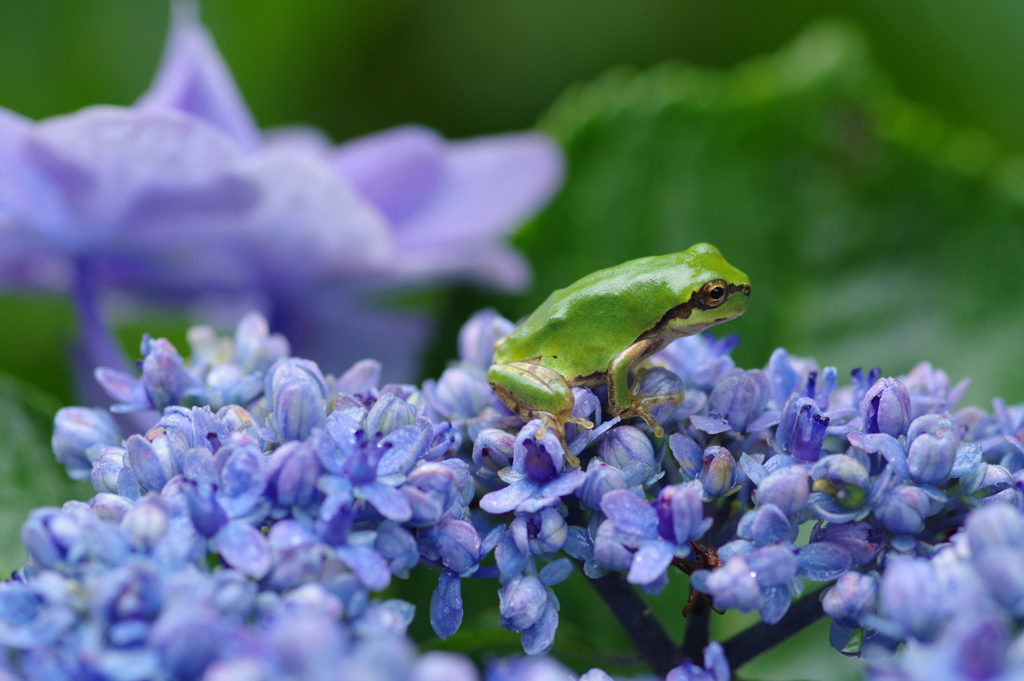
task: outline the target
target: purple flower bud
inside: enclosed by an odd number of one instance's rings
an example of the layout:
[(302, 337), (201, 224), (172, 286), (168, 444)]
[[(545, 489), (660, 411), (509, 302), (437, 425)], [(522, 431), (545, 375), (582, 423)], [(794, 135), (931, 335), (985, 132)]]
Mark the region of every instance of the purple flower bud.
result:
[(547, 590), (535, 575), (520, 575), (509, 580), (499, 591), (499, 607), (501, 618), (501, 626), (511, 631), (520, 632), (532, 626), (539, 621), (547, 606)]
[(143, 339), (141, 350), (145, 358), (143, 361), (141, 383), (154, 408), (161, 410), (170, 405), (180, 402), (185, 393), (186, 389), (198, 386), (198, 381), (184, 368), (184, 361), (172, 344), (165, 339), (153, 339), (146, 334)]
[(860, 404), (860, 409), (863, 420), (863, 433), (884, 433), (896, 438), (906, 434), (910, 419), (911, 402), (909, 393), (904, 385), (896, 379), (887, 377), (878, 380), (865, 394)]
[(221, 614), (209, 605), (189, 602), (164, 611), (156, 622), (146, 643), (160, 655), (161, 664), (174, 678), (191, 679), (200, 678), (204, 671), (222, 649), (225, 641), (230, 639), (232, 628)]
[(910, 425), (908, 433), (908, 466), (911, 478), (921, 484), (942, 484), (948, 480), (956, 458), (958, 442), (954, 425), (947, 419), (935, 414), (927, 414), (916, 419)]
[(397, 575), (404, 575), (419, 563), (420, 554), (415, 537), (407, 530), (400, 525), (390, 521), (384, 521), (378, 527), (374, 547), (388, 562), (391, 573)]
[(224, 407), (217, 412), (217, 417), (228, 431), (242, 433), (247, 435), (255, 440), (259, 440), (259, 428), (254, 417), (245, 409), (236, 405), (229, 405)]
[[(666, 395), (672, 393), (683, 393), (685, 388), (682, 379), (667, 369), (658, 367), (646, 371), (635, 389), (636, 395), (650, 396)], [(681, 403), (674, 401), (668, 401), (652, 406), (649, 410), (655, 421), (664, 426), (671, 420), (678, 410)]]
[(497, 341), (513, 331), (514, 325), (492, 309), (485, 309), (477, 312), (463, 325), (459, 332), (458, 339), (459, 359), (486, 371), (492, 363), (494, 348)]
[(773, 504), (762, 504), (753, 511), (748, 511), (741, 519), (737, 532), (738, 536), (755, 542), (758, 547), (779, 542), (791, 542), (795, 536), (794, 527), (782, 510)]
[(509, 466), (512, 460), (516, 437), (499, 429), (486, 428), (480, 431), (474, 444), (472, 459), (478, 468), (477, 474), (485, 478), (497, 478), (497, 472)]
[(701, 474), (703, 461), (703, 452), (699, 445), (691, 438), (678, 432), (669, 437), (669, 446), (673, 456), (679, 464), (681, 473), (685, 479), (690, 480), (697, 478)]
[(598, 454), (601, 460), (625, 472), (629, 484), (636, 484), (648, 478), (656, 465), (653, 446), (643, 431), (638, 428), (630, 426), (617, 426), (605, 434), (598, 444)]
[(787, 516), (794, 514), (805, 506), (809, 497), (808, 473), (802, 466), (789, 466), (775, 471), (768, 476), (758, 484), (755, 494), (755, 500), (758, 505), (772, 504), (776, 506)]
[(886, 529), (899, 534), (915, 534), (922, 529), (924, 520), (928, 515), (930, 508), (930, 503), (926, 492), (920, 488), (901, 484), (896, 484), (872, 504), (875, 517)]
[(707, 391), (715, 387), (736, 365), (728, 354), (740, 343), (737, 335), (726, 336), (717, 340), (709, 332), (677, 339), (668, 345), (662, 352), (655, 356), (659, 363), (667, 367), (682, 379), (687, 387), (696, 388)]
[(296, 358), (282, 358), (273, 364), (264, 376), (264, 394), (270, 402), (274, 402), (280, 389), (286, 384), (294, 380), (311, 382), (317, 386), (324, 401), (328, 396), (328, 390), (323, 376), (315, 362)]
[(31, 560), (41, 568), (53, 568), (70, 555), (76, 559), (82, 551), (80, 545), (84, 541), (78, 524), (55, 507), (41, 507), (30, 512), (28, 518), (22, 526), (20, 535), (22, 543)]
[(315, 428), (323, 428), (326, 424), (326, 402), (321, 389), (316, 382), (307, 378), (296, 378), (281, 385), (275, 392), (272, 403), (273, 420), (274, 428), (280, 441), (301, 440), (307, 439)]
[(261, 500), (267, 485), (267, 475), (262, 453), (254, 443), (225, 446), (218, 452), (217, 461), (221, 466), (218, 499), (221, 505), (231, 518), (239, 518), (249, 513)]
[(542, 422), (534, 419), (520, 430), (516, 438), (513, 457), (513, 469), (524, 474), (531, 480), (537, 483), (545, 483), (561, 473), (565, 461), (563, 449), (553, 429), (548, 427), (542, 438), (538, 438), (537, 434)]
[(289, 342), (282, 334), (269, 334), (269, 326), (265, 318), (257, 312), (249, 312), (239, 322), (235, 330), (233, 361), (251, 372), (264, 372), (280, 359), (285, 358), (290, 354)]
[(703, 516), (703, 506), (700, 483), (694, 482), (665, 486), (659, 493), (653, 505), (658, 517), (658, 532), (661, 537), (679, 546), (700, 538), (707, 530), (710, 524)]
[(742, 612), (748, 612), (760, 608), (762, 601), (760, 587), (750, 567), (742, 556), (737, 555), (729, 558), (725, 565), (712, 571), (696, 570), (691, 577), (691, 582), (694, 588), (713, 597), (715, 606), (720, 609), (736, 609)]
[(259, 530), (241, 521), (232, 521), (222, 527), (212, 539), (214, 549), (218, 552), (226, 563), (237, 570), (255, 579), (260, 579), (267, 574), (272, 565), (272, 555), (266, 539)]
[(413, 407), (393, 393), (384, 393), (376, 402), (367, 415), (364, 424), (364, 429), (368, 435), (378, 434), (385, 436), (395, 429), (406, 426), (412, 426), (415, 422), (415, 411)]
[(454, 474), (449, 468), (437, 463), (421, 463), (409, 475), (406, 484), (400, 488), (401, 493), (408, 499), (413, 513), (412, 518), (406, 524), (413, 527), (424, 527), (435, 524), (454, 501), (458, 492)]
[(797, 556), (790, 547), (781, 544), (770, 544), (756, 549), (744, 558), (758, 583), (763, 586), (788, 585), (797, 574), (798, 562)]
[(292, 441), (281, 445), (272, 453), (268, 462), (267, 479), (267, 495), (278, 507), (289, 508), (294, 506), (307, 507), (320, 495), (315, 485), (318, 477), (323, 470), (316, 452), (309, 443)]
[(170, 478), (180, 472), (172, 452), (164, 447), (156, 447), (145, 437), (138, 435), (133, 435), (128, 438), (127, 445), (128, 456), (132, 471), (140, 483), (149, 490), (158, 491), (163, 487)]
[(628, 486), (626, 476), (621, 470), (602, 461), (598, 458), (593, 458), (588, 465), (585, 481), (576, 494), (587, 508), (598, 509), (603, 496), (610, 491), (617, 489), (623, 489)]
[(350, 399), (355, 395), (372, 395), (379, 388), (382, 369), (381, 363), (375, 360), (365, 359), (357, 362), (336, 380), (335, 389), (339, 394), (335, 399), (340, 401), (343, 394)]
[(702, 468), (699, 477), (705, 493), (708, 497), (715, 498), (722, 496), (731, 491), (735, 483), (735, 460), (731, 452), (723, 447), (716, 446), (706, 448), (703, 454)]
[(94, 462), (91, 473), (91, 479), (96, 493), (105, 493), (118, 494), (118, 477), (126, 465), (127, 450), (118, 447), (105, 447)]
[(444, 417), (453, 419), (473, 417), (480, 413), (489, 402), (491, 392), (487, 385), (485, 375), (482, 370), (474, 366), (462, 366), (450, 367), (443, 372), (440, 378), (432, 387), (433, 404)]
[(730, 667), (721, 644), (713, 640), (704, 650), (704, 664), (702, 668), (688, 661), (684, 661), (681, 665), (669, 671), (664, 681), (729, 681), (732, 677)]
[(142, 498), (122, 519), (120, 525), (128, 534), (137, 550), (144, 551), (149, 551), (166, 533), (169, 527), (169, 519), (166, 501), (159, 494), (151, 493)]
[(461, 574), (473, 567), (481, 558), (481, 539), (475, 528), (468, 522), (449, 518), (441, 522), (437, 529), (435, 541), (443, 564), (454, 572)]
[(771, 396), (770, 386), (767, 378), (762, 371), (754, 369), (746, 371), (735, 370), (725, 377), (713, 390), (709, 399), (709, 411), (720, 413), (735, 431), (744, 432), (747, 425), (760, 415)]
[(594, 558), (599, 565), (609, 570), (623, 572), (630, 569), (634, 553), (626, 544), (627, 542), (635, 547), (635, 538), (619, 530), (611, 520), (606, 520), (599, 525), (594, 541), (593, 552)]
[(228, 521), (228, 516), (218, 501), (214, 492), (214, 488), (208, 485), (198, 485), (186, 482), (183, 488), (192, 524), (200, 534), (206, 537), (213, 537)]
[(658, 514), (652, 506), (646, 502), (642, 495), (638, 496), (629, 490), (613, 490), (604, 495), (600, 503), (600, 509), (619, 532), (629, 535), (637, 539), (653, 539), (658, 536), (659, 520)]
[(34, 619), (42, 604), (38, 596), (34, 593), (22, 582), (7, 580), (0, 583), (0, 619), (11, 625), (18, 626), (27, 625)]
[(409, 681), (479, 681), (479, 674), (474, 663), (467, 657), (457, 653), (433, 650), (424, 652), (414, 663), (410, 672)]
[(932, 640), (944, 624), (946, 615), (952, 601), (948, 599), (931, 563), (923, 559), (900, 557), (888, 562), (882, 576), (879, 592), (879, 608), (882, 616), (896, 625), (906, 634), (923, 641)]
[(973, 510), (968, 516), (964, 524), (970, 544), (971, 550), (975, 558), (981, 557), (990, 550), (1005, 548), (1024, 549), (1024, 521), (1019, 511), (1008, 505), (992, 504)]
[(516, 518), (512, 523), (511, 528), (518, 542), (520, 535), (527, 546), (532, 554), (542, 556), (555, 553), (564, 545), (568, 535), (568, 528), (565, 521), (556, 509), (546, 508), (538, 513)]
[(807, 397), (792, 397), (785, 402), (776, 433), (775, 444), (784, 452), (803, 462), (813, 462), (819, 460), (829, 421), (829, 417), (824, 417), (815, 401)]
[(120, 445), (122, 440), (120, 430), (109, 413), (104, 410), (79, 407), (68, 407), (58, 410), (54, 420), (54, 427), (51, 443), (57, 461), (66, 465), (69, 476), (75, 479), (83, 479), (89, 476), (93, 465), (105, 447)]
[(885, 545), (885, 536), (884, 532), (867, 521), (840, 524), (831, 523), (823, 528), (817, 527), (812, 531), (811, 542), (829, 542), (843, 547), (849, 552), (851, 559), (855, 565), (863, 565), (874, 559)]
[(89, 503), (90, 507), (100, 519), (113, 521), (119, 523), (127, 512), (134, 506), (134, 502), (122, 496), (112, 493), (98, 493)]
[(822, 606), (825, 613), (834, 619), (842, 626), (853, 627), (859, 626), (859, 619), (866, 615), (874, 614), (877, 591), (877, 583), (875, 577), (853, 571), (848, 571), (841, 575), (831, 587), (826, 591), (822, 600)]

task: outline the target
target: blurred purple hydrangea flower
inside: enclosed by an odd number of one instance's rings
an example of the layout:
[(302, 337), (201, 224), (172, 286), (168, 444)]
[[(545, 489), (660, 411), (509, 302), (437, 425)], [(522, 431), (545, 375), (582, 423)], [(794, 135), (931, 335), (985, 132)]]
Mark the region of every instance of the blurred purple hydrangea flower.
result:
[[(272, 313), (273, 326), (285, 330), (306, 356), (320, 357), (340, 369), (372, 351), (390, 371), (411, 374), (424, 322), (375, 311), (362, 297), (371, 290), (445, 279), (470, 279), (506, 289), (520, 289), (529, 279), (528, 265), (502, 239), (547, 201), (561, 182), (562, 157), (554, 142), (536, 132), (449, 142), (425, 128), (405, 126), (337, 146), (299, 142), (297, 135), (261, 133), (192, 2), (178, 2), (165, 52), (151, 87), (132, 108), (94, 107), (35, 123), (0, 109), (0, 284), (74, 292), (89, 365), (125, 369), (124, 360), (104, 325), (100, 298), (110, 286), (135, 294), (185, 298), (212, 292), (228, 292), (248, 308), (256, 298)], [(319, 327), (321, 309), (336, 309), (340, 316)], [(319, 305), (329, 295), (332, 305)]]

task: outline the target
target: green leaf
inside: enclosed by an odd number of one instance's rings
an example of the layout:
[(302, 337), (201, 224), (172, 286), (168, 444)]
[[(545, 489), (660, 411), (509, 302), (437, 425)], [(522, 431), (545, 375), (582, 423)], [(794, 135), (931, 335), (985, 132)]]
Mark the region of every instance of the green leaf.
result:
[(59, 506), (69, 499), (88, 499), (95, 493), (88, 481), (77, 482), (70, 479), (62, 466), (57, 463), (50, 447), (53, 417), (60, 405), (55, 398), (13, 377), (0, 374), (0, 501), (0, 576), (6, 576), (23, 565), (27, 557), (22, 547), (19, 535), (21, 526), (32, 508), (49, 505)]
[(776, 346), (838, 366), (843, 375), (856, 365), (877, 365), (893, 376), (925, 358), (946, 369), (954, 381), (967, 374), (975, 380), (968, 401), (999, 395), (1024, 399), (1024, 318), (1015, 313), (1024, 294), (1018, 263), (1024, 250), (1024, 162), (978, 131), (957, 129), (894, 94), (874, 68), (859, 35), (844, 25), (818, 24), (778, 53), (721, 72), (673, 63), (640, 72), (622, 68), (568, 91), (540, 125), (563, 143), (569, 161), (566, 185), (550, 207), (522, 231), (517, 240), (534, 264), (535, 283), (529, 295), (500, 307), (512, 320), (528, 313), (552, 291), (598, 269), (641, 256), (682, 250), (699, 241), (711, 241), (754, 282), (752, 300), (745, 316), (718, 329), (717, 333), (739, 333), (743, 341), (735, 356), (742, 366), (762, 366)]

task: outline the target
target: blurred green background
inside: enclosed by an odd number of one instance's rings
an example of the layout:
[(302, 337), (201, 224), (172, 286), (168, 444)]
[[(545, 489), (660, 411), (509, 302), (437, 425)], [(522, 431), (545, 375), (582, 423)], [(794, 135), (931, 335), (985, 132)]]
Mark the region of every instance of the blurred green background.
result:
[[(744, 340), (734, 355), (743, 366), (761, 366), (779, 344), (847, 372), (857, 365), (879, 365), (886, 374), (901, 374), (922, 358), (974, 382), (965, 402), (987, 405), (993, 396), (1024, 400), (1024, 281), (1024, 78), (1024, 5), (1010, 0), (906, 0), (897, 4), (878, 0), (716, 0), (303, 0), (205, 0), (202, 13), (261, 126), (314, 123), (339, 141), (396, 124), (417, 121), (458, 137), (540, 126), (562, 142), (570, 159), (567, 184), (552, 205), (514, 238), (535, 265), (535, 286), (518, 297), (462, 286), (412, 297), (439, 321), (439, 332), (425, 355), (422, 376), (435, 375), (454, 354), (456, 329), (473, 309), (492, 304), (512, 319), (528, 312), (555, 287), (627, 258), (682, 249), (699, 240), (711, 241), (752, 278), (755, 293), (748, 314), (728, 326)], [(97, 103), (130, 104), (148, 86), (162, 48), (169, 14), (165, 0), (0, 0), (0, 105), (37, 119)], [(0, 297), (0, 415), (5, 509), (57, 502), (89, 490), (55, 476), (46, 454), (46, 424), (55, 407), (72, 400), (65, 351), (74, 334), (74, 317), (63, 299), (21, 294)], [(143, 329), (182, 342), (183, 320), (154, 316), (118, 331), (133, 350)], [(590, 638), (593, 619), (610, 615), (563, 609), (563, 637)], [(747, 674), (759, 678), (795, 678), (792, 658)], [(838, 656), (822, 649), (822, 665), (832, 679), (852, 674)], [(32, 451), (38, 476), (11, 457), (13, 451)], [(11, 546), (19, 520), (11, 515), (0, 540)], [(825, 678), (826, 672), (805, 670), (806, 677)], [(794, 647), (803, 665), (812, 655)]]

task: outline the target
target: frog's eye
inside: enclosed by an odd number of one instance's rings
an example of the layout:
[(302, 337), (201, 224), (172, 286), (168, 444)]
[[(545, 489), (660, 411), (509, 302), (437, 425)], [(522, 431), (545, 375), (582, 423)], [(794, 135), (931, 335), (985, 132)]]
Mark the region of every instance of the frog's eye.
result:
[(712, 280), (703, 285), (701, 292), (701, 302), (705, 308), (713, 308), (722, 304), (726, 299), (727, 295), (727, 291), (725, 282), (721, 280)]

